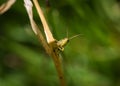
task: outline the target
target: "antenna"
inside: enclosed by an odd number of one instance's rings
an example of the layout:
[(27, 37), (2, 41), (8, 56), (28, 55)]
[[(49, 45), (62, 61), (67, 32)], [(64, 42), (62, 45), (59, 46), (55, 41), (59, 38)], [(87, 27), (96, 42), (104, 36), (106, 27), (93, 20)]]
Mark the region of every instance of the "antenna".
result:
[(79, 35), (75, 35), (69, 38), (69, 40), (70, 40), (81, 35), (82, 34), (77, 34)]

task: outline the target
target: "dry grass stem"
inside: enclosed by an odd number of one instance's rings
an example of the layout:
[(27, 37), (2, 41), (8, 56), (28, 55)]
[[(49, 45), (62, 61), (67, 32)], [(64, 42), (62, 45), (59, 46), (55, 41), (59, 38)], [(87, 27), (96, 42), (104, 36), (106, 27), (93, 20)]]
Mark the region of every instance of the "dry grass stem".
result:
[(65, 80), (64, 77), (63, 70), (61, 65), (61, 61), (59, 55), (57, 43), (53, 37), (51, 32), (50, 31), (50, 30), (44, 16), (42, 11), (37, 1), (38, 0), (33, 0), (34, 3), (39, 15), (43, 25), (45, 34), (47, 39), (47, 43), (43, 36), (40, 30), (35, 22), (33, 18), (32, 7), (32, 2), (29, 0), (24, 0), (26, 9), (29, 17), (32, 28), (34, 32), (37, 36), (45, 49), (48, 54), (52, 57), (57, 71), (59, 78), (61, 86), (66, 86)]

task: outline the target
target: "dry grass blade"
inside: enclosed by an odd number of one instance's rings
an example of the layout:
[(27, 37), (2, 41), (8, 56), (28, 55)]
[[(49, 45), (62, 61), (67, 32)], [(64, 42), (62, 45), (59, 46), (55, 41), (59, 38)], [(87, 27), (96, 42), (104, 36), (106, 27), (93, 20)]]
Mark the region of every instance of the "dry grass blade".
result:
[(47, 39), (48, 44), (49, 43), (55, 41), (55, 40), (50, 30), (45, 18), (41, 9), (37, 1), (38, 0), (33, 0), (34, 3), (36, 7), (38, 13), (43, 25), (45, 34)]
[(14, 4), (16, 0), (8, 0), (7, 2), (2, 4), (0, 7), (0, 15), (4, 13), (9, 9), (10, 9), (10, 7)]

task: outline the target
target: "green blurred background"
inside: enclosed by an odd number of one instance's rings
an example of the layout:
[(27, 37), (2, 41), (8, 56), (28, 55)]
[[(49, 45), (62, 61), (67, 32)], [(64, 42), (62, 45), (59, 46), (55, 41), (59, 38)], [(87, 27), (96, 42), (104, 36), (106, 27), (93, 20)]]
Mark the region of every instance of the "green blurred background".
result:
[[(68, 30), (69, 36), (70, 37), (77, 34), (82, 34), (79, 37), (72, 39), (66, 47), (63, 53), (61, 53), (62, 57), (65, 77), (67, 82), (67, 86), (120, 86), (120, 0), (49, 0), (49, 4), (46, 0), (39, 0), (40, 4), (41, 5), (54, 37), (58, 40), (65, 38)], [(27, 13), (25, 9), (23, 0), (17, 0), (17, 2), (13, 5), (11, 9), (2, 15), (0, 15), (0, 86), (59, 86), (59, 80), (56, 71), (55, 67), (51, 58), (46, 53), (42, 46), (38, 41), (31, 28), (29, 20)], [(33, 6), (34, 14), (34, 18), (37, 23), (40, 27), (40, 29), (44, 34), (41, 22), (35, 9)], [(0, 0), (0, 4), (1, 4), (7, 0)]]

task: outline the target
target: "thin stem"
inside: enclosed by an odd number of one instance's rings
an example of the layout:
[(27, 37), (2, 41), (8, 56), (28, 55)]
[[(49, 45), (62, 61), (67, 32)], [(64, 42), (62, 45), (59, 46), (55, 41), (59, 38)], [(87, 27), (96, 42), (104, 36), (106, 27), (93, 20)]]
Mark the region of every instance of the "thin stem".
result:
[(39, 4), (38, 5), (38, 0), (33, 0), (34, 3), (38, 13), (43, 25), (45, 34), (47, 39), (48, 44), (49, 43), (55, 40), (53, 37), (53, 36), (50, 30), (46, 20), (44, 16), (41, 8)]
[(63, 69), (61, 63), (60, 56), (59, 58), (59, 53), (57, 49), (58, 49), (57, 43), (53, 37), (51, 32), (50, 31), (50, 30), (45, 19), (41, 9), (40, 8), (39, 4), (38, 4), (37, 0), (33, 0), (34, 3), (39, 14), (41, 20), (44, 27), (44, 29), (47, 39), (48, 43), (46, 42), (40, 30), (35, 22), (33, 18), (32, 11), (32, 5), (30, 0), (24, 0), (26, 9), (29, 16), (30, 21), (32, 28), (34, 32), (37, 36), (45, 49), (47, 53), (51, 56), (53, 60), (58, 74), (61, 86), (66, 86), (65, 77), (64, 79)]

